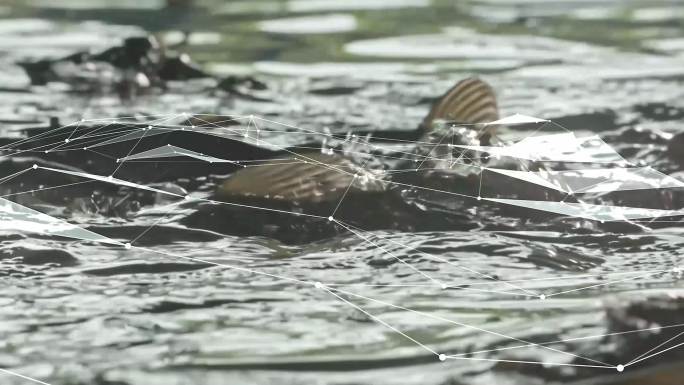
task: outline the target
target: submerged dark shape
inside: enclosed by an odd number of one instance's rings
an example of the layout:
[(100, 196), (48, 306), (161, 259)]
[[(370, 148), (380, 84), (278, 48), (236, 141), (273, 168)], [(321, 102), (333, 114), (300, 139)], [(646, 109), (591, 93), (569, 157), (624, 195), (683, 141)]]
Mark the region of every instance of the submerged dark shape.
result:
[(678, 163), (681, 168), (684, 168), (684, 133), (679, 133), (672, 138), (668, 143), (667, 152), (668, 156), (673, 160)]
[[(388, 185), (382, 181), (389, 179), (381, 173), (370, 172), (364, 167), (370, 160), (359, 160), (352, 157), (311, 151), (305, 152), (286, 151), (299, 162), (279, 164), (258, 169), (247, 169), (236, 171), (217, 191), (217, 198), (254, 197), (279, 201), (311, 203), (325, 201), (336, 201), (343, 197), (345, 193), (353, 193), (388, 191)], [(419, 128), (421, 135), (420, 141), (423, 145), (416, 148), (413, 158), (400, 163), (400, 168), (417, 159), (422, 159), (426, 170), (434, 169), (436, 165), (432, 158), (436, 156), (433, 152), (446, 135), (453, 135), (460, 144), (489, 144), (490, 132), (480, 133), (474, 128), (464, 128), (457, 132), (442, 131), (440, 122), (447, 121), (471, 124), (487, 122), (499, 118), (495, 99), (491, 87), (479, 79), (467, 79), (460, 82), (446, 93), (434, 106)]]
[[(290, 149), (274, 154), (274, 158), (290, 157), (294, 161), (286, 162), (271, 161), (257, 167), (240, 169), (229, 176), (217, 189), (214, 199), (225, 204), (204, 204), (182, 222), (188, 226), (204, 228), (226, 233), (243, 235), (254, 234), (266, 235), (288, 242), (305, 242), (331, 236), (343, 231), (354, 231), (346, 224), (366, 229), (397, 229), (407, 231), (421, 231), (445, 229), (471, 229), (482, 226), (466, 212), (472, 205), (469, 198), (460, 195), (474, 193), (479, 180), (479, 173), (467, 163), (482, 164), (480, 159), (464, 156), (462, 165), (455, 167), (442, 160), (447, 152), (458, 152), (446, 144), (489, 145), (495, 127), (478, 124), (497, 120), (499, 116), (493, 89), (480, 79), (470, 78), (457, 83), (436, 102), (417, 130), (418, 146), (393, 165), (393, 170), (416, 169), (409, 174), (386, 172), (385, 168), (369, 167), (373, 159), (372, 153), (365, 156), (345, 154), (344, 150), (328, 153)], [(425, 203), (422, 199), (436, 192), (438, 202), (449, 202), (446, 206), (434, 205), (431, 197)]]
[(177, 53), (162, 45), (153, 35), (125, 38), (121, 45), (109, 48), (99, 53), (79, 52), (62, 58), (18, 63), (27, 73), (33, 85), (44, 85), (49, 82), (60, 81), (71, 85), (77, 90), (92, 91), (107, 87), (115, 88), (124, 98), (131, 98), (141, 90), (152, 87), (165, 88), (167, 81), (183, 80), (212, 77), (191, 61), (187, 54)]
[[(554, 367), (539, 368), (526, 366), (518, 366), (517, 370), (530, 373), (536, 377), (540, 376), (554, 383), (570, 383), (576, 385), (591, 385), (595, 384), (616, 385), (672, 385), (681, 383), (682, 360), (684, 355), (679, 347), (684, 333), (684, 298), (678, 290), (657, 294), (641, 295), (637, 293), (619, 294), (606, 301), (604, 309), (605, 315), (605, 335), (584, 339), (580, 338), (563, 341), (563, 348), (568, 351), (568, 346), (573, 346), (572, 350), (577, 356), (571, 363), (579, 366), (570, 369)], [(615, 367), (610, 369), (592, 367), (592, 364), (606, 363)], [(517, 365), (501, 365), (510, 367), (515, 370)]]
[(159, 69), (158, 74), (161, 79), (166, 81), (175, 80), (184, 80), (209, 77), (210, 76), (197, 65), (191, 61), (190, 56), (186, 54), (181, 54), (177, 56), (167, 58)]
[[(404, 160), (393, 163), (390, 169), (369, 167), (373, 155), (361, 156), (352, 154), (303, 151), (292, 149), (277, 153), (276, 157), (290, 156), (293, 162), (266, 162), (264, 167), (241, 169), (233, 173), (219, 186), (213, 199), (226, 202), (228, 206), (215, 205), (204, 207), (185, 220), (187, 224), (221, 232), (245, 234), (252, 231), (282, 239), (284, 233), (297, 234), (287, 240), (298, 239), (303, 242), (348, 230), (347, 224), (367, 230), (382, 229), (399, 229), (413, 231), (484, 228), (491, 230), (516, 228), (516, 222), (526, 223), (526, 228), (551, 225), (566, 229), (578, 220), (568, 217), (556, 222), (557, 214), (506, 205), (493, 205), (475, 201), (483, 185), (487, 186), (487, 197), (550, 201), (579, 202), (576, 196), (495, 173), (482, 171), (482, 166), (525, 171), (545, 170), (548, 165), (543, 162), (512, 162), (505, 159), (491, 159), (486, 155), (464, 152), (452, 145), (487, 146), (495, 139), (497, 126), (480, 124), (499, 119), (497, 102), (492, 88), (482, 80), (470, 78), (459, 82), (437, 101), (419, 127), (417, 144)], [(666, 190), (584, 194), (582, 201), (647, 208), (655, 202), (665, 209), (675, 209), (675, 202)], [(235, 205), (246, 204), (253, 209), (278, 209), (250, 217), (250, 224), (234, 215)], [(638, 225), (627, 223), (595, 224), (591, 227), (601, 226), (608, 230), (634, 232), (640, 229)], [(310, 215), (300, 215), (294, 218), (292, 212)], [(517, 218), (511, 222), (502, 217)], [(449, 158), (459, 160), (450, 163)], [(329, 216), (335, 219), (326, 221)]]
[(263, 82), (253, 77), (249, 76), (244, 77), (234, 76), (229, 76), (222, 79), (217, 85), (218, 89), (230, 92), (236, 93), (240, 93), (243, 88), (253, 90), (267, 90), (267, 85)]
[[(205, 203), (189, 202), (181, 206), (193, 211), (182, 220), (183, 225), (229, 234), (267, 236), (290, 243), (310, 242), (352, 230), (351, 225), (364, 230), (395, 229), (404, 231), (545, 229), (588, 231), (599, 227), (609, 231), (642, 231), (641, 225), (624, 222), (603, 224), (527, 208), (475, 200), (480, 194), (485, 198), (500, 198), (577, 203), (578, 197), (498, 173), (482, 171), (484, 167), (525, 171), (547, 170), (548, 162), (514, 162), (504, 157), (491, 159), (487, 154), (465, 151), (453, 145), (485, 146), (497, 141), (495, 125), (481, 124), (499, 119), (497, 102), (492, 88), (482, 80), (470, 78), (458, 83), (436, 101), (411, 138), (404, 133), (400, 140), (416, 141), (412, 147), (405, 146), (386, 160), (372, 152), (355, 151), (348, 146), (369, 144), (356, 136), (348, 136), (343, 140), (334, 135), (322, 150), (301, 149), (322, 146), (315, 142), (278, 150), (253, 144), (236, 137), (230, 126), (237, 123), (228, 116), (188, 115), (175, 122), (154, 125), (153, 134), (135, 136), (101, 144), (91, 152), (49, 151), (43, 154), (12, 158), (11, 169), (19, 172), (35, 162), (57, 164), (102, 176), (113, 174), (123, 180), (150, 185), (185, 181), (180, 185), (187, 191), (214, 192)], [(584, 194), (581, 199), (586, 202), (611, 205), (671, 209), (679, 209), (683, 197), (665, 189)], [(116, 163), (112, 161), (126, 154), (138, 154), (164, 146), (171, 146), (247, 162), (180, 162), (171, 167), (162, 160)], [(120, 135), (121, 130), (151, 130), (144, 122), (133, 120), (104, 126), (81, 123), (80, 129)], [(13, 150), (52, 148), (51, 143), (67, 140), (72, 130), (63, 130), (44, 138), (37, 136), (26, 145), (18, 143)], [(157, 202), (148, 192), (126, 195), (135, 198), (116, 209), (103, 211), (114, 215)], [(118, 186), (95, 182), (106, 194), (122, 193)], [(131, 52), (146, 52), (147, 44), (130, 45)], [(380, 148), (396, 139), (375, 137)], [(197, 130), (179, 130), (177, 125), (194, 126)], [(46, 130), (41, 129), (28, 133), (31, 137)], [(564, 169), (565, 164), (553, 164), (554, 168)], [(99, 213), (109, 205), (97, 205)], [(75, 183), (82, 179), (67, 177)], [(222, 136), (220, 129), (231, 134)], [(118, 202), (120, 197), (106, 201)]]
[[(648, 365), (656, 365), (666, 363), (680, 362), (684, 357), (681, 349), (667, 349), (681, 343), (682, 327), (684, 323), (684, 298), (680, 292), (674, 292), (631, 299), (621, 295), (609, 302), (606, 311), (608, 326), (608, 333), (616, 333), (614, 335), (606, 337), (606, 341), (615, 345), (616, 362), (624, 362), (628, 363), (632, 361), (637, 364), (640, 358), (648, 357), (652, 353), (658, 353), (649, 360), (656, 360)], [(634, 330), (641, 330), (635, 334)]]
[(132, 99), (141, 91), (151, 88), (166, 89), (168, 82), (198, 79), (215, 79), (217, 90), (250, 99), (258, 99), (248, 92), (268, 89), (264, 82), (250, 76), (230, 76), (223, 78), (217, 78), (202, 69), (187, 53), (177, 52), (178, 46), (170, 47), (160, 43), (154, 35), (125, 38), (121, 45), (112, 47), (98, 53), (78, 52), (61, 58), (22, 62), (18, 63), (25, 71), (29, 77), (32, 85), (45, 85), (50, 82), (61, 82), (71, 85), (73, 90), (91, 92), (110, 88), (116, 90), (123, 99)]

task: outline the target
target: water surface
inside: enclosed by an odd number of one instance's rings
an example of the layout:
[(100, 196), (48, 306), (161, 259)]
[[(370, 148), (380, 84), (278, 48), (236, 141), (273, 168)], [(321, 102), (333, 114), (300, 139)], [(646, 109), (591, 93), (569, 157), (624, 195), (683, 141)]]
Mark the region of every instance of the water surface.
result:
[[(629, 304), (682, 296), (681, 275), (671, 269), (681, 265), (682, 231), (675, 225), (654, 229), (606, 229), (588, 221), (555, 220), (550, 224), (489, 215), (487, 209), (442, 198), (427, 211), (463, 216), (472, 227), (430, 231), (371, 231), (360, 236), (347, 232), (312, 242), (294, 243), (263, 235), (230, 235), (186, 227), (181, 219), (200, 209), (190, 204), (171, 214), (137, 211), (170, 203), (159, 196), (138, 196), (89, 184), (33, 193), (27, 191), (66, 183), (64, 178), (39, 171), (0, 183), (1, 196), (124, 242), (134, 240), (135, 249), (0, 230), (0, 366), (55, 384), (230, 384), (234, 383), (373, 384), (538, 384), (559, 381), (596, 384), (617, 384), (629, 375), (655, 376), (682, 356), (676, 352), (632, 366), (623, 376), (614, 370), (548, 364), (600, 365), (625, 363), (681, 332), (676, 310), (631, 328), (675, 327), (605, 338), (631, 322), (618, 316)], [(191, 112), (259, 116), (321, 132), (409, 132), (418, 126), (433, 100), (459, 79), (476, 73), (495, 86), (503, 115), (521, 113), (552, 119), (577, 133), (596, 132), (634, 164), (648, 164), (666, 173), (678, 173), (682, 168), (664, 155), (668, 139), (680, 131), (684, 108), (682, 2), (473, 0), (455, 5), (448, 1), (345, 1), (296, 0), (235, 2), (199, 1), (192, 5), (167, 7), (164, 2), (14, 1), (0, 8), (0, 136), (14, 140), (26, 136), (22, 129), (47, 125), (50, 116), (66, 123), (82, 119)], [(34, 86), (18, 63), (57, 58), (82, 50), (100, 51), (148, 31), (189, 56), (216, 77), (251, 75), (268, 85), (265, 90), (247, 86), (239, 92), (216, 91), (216, 79), (170, 82), (165, 90), (154, 89), (123, 101), (114, 89), (115, 71), (95, 69), (89, 76), (65, 67), (62, 80)], [(193, 194), (209, 194), (220, 176), (173, 182)], [(40, 154), (28, 153), (1, 160), (1, 178)], [(272, 140), (282, 146), (307, 144), (310, 137), (274, 134)], [(438, 352), (455, 356), (444, 362), (383, 322)], [(26, 385), (26, 380), (3, 374), (1, 383)], [(189, 260), (185, 257), (242, 268), (234, 269)], [(311, 285), (318, 280), (342, 297)], [(519, 347), (528, 343), (550, 343), (544, 347)], [(247, 213), (238, 220), (257, 221)]]

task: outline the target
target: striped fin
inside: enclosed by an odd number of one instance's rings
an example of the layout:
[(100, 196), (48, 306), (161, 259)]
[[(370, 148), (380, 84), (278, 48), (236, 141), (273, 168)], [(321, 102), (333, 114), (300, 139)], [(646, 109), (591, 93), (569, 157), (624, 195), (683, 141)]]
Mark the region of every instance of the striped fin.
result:
[[(238, 170), (221, 185), (217, 191), (218, 198), (224, 199), (246, 197), (269, 199), (284, 201), (295, 201), (318, 202), (340, 200), (351, 184), (350, 191), (381, 191), (385, 188), (382, 182), (374, 178), (370, 172), (362, 169), (351, 160), (345, 157), (337, 155), (327, 155), (311, 152), (295, 156), (290, 160), (270, 160), (262, 163)], [(354, 174), (360, 175), (354, 180)]]
[(487, 83), (477, 78), (466, 78), (455, 85), (449, 90), (437, 101), (433, 105), (431, 110), (421, 125), (423, 130), (429, 131), (437, 121), (445, 121), (468, 124), (483, 123), (494, 121), (499, 118), (496, 96), (491, 86)]

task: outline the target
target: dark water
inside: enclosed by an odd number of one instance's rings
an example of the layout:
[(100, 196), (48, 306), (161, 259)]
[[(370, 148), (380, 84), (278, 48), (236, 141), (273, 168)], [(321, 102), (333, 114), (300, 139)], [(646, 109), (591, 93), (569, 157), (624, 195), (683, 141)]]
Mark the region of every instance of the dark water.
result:
[[(682, 355), (675, 349), (617, 373), (612, 366), (625, 363), (666, 341), (673, 347), (684, 320), (680, 274), (671, 269), (681, 266), (682, 230), (676, 224), (646, 228), (604, 228), (588, 221), (555, 220), (531, 225), (521, 218), (497, 217), (482, 225), (488, 211), (443, 199), (427, 209), (433, 215), (460, 216), (473, 225), (427, 231), (377, 230), (359, 236), (346, 232), (309, 242), (291, 242), (263, 231), (235, 236), (237, 228), (257, 228), (264, 216), (235, 215), (228, 231), (206, 232), (182, 221), (202, 208), (189, 204), (173, 213), (138, 210), (171, 203), (160, 196), (137, 197), (87, 184), (32, 193), (26, 191), (64, 184), (69, 179), (38, 172), (2, 182), (2, 196), (124, 242), (136, 239), (135, 249), (1, 230), (0, 235), (0, 367), (55, 384), (536, 384), (562, 382), (589, 384), (674, 383)], [(480, 1), (460, 2), (417, 0), (333, 2), (319, 0), (204, 2), (166, 7), (163, 1), (132, 2), (14, 1), (0, 6), (0, 132), (5, 142), (26, 136), (22, 129), (46, 126), (52, 116), (63, 122), (106, 117), (192, 112), (262, 116), (309, 129), (339, 132), (411, 132), (426, 114), (432, 101), (459, 79), (478, 73), (495, 87), (503, 116), (517, 112), (551, 119), (578, 133), (597, 133), (634, 164), (647, 164), (676, 177), (682, 166), (665, 151), (673, 135), (680, 133), (684, 107), (684, 3), (672, 1)], [(123, 98), (114, 85), (117, 71), (63, 67), (60, 80), (35, 86), (18, 63), (57, 58), (82, 50), (100, 51), (148, 32), (189, 55), (215, 78), (177, 81)], [(255, 76), (267, 89), (243, 84), (229, 92), (216, 89), (216, 77)], [(32, 164), (39, 155), (31, 152), (1, 159), (2, 177)], [(197, 196), (211, 192), (220, 176), (173, 181)], [(437, 352), (458, 357), (444, 361), (382, 323), (390, 325)], [(279, 145), (304, 145), (308, 138), (273, 135)], [(319, 281), (336, 290), (340, 298), (308, 283)], [(4, 373), (1, 384), (31, 383)], [(602, 335), (648, 328), (652, 330), (606, 337)], [(549, 343), (541, 347), (512, 348), (529, 343)], [(609, 366), (601, 369), (556, 364)], [(273, 212), (267, 220), (284, 220)]]

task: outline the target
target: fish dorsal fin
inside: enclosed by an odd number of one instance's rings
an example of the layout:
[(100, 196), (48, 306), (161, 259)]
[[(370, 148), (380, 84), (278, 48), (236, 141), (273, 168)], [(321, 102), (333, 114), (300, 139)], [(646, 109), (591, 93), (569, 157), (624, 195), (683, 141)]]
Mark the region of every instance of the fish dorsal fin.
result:
[(467, 78), (460, 81), (450, 89), (439, 99), (434, 103), (429, 113), (423, 121), (421, 127), (424, 131), (428, 131), (432, 129), (434, 124), (439, 121), (468, 124), (484, 123), (494, 121), (499, 118), (496, 96), (491, 86), (487, 83), (477, 78)]

